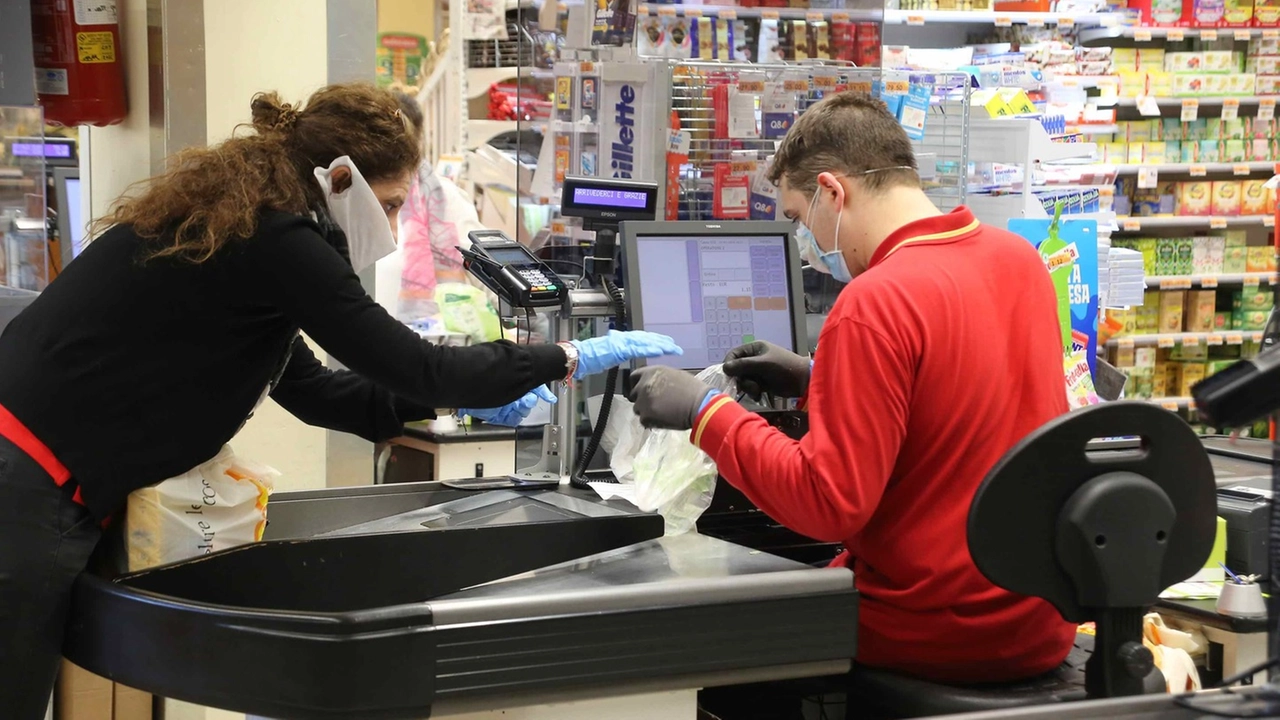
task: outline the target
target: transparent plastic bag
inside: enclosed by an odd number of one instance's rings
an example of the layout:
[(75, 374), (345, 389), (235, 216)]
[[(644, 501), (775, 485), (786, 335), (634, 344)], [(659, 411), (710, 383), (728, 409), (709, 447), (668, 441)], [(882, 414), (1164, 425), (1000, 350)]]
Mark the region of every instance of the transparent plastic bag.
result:
[[(636, 485), (636, 505), (645, 512), (657, 511), (665, 519), (665, 535), (679, 535), (693, 530), (697, 520), (710, 504), (714, 493), (717, 470), (712, 459), (690, 442), (688, 431), (645, 430), (633, 416), (631, 425), (632, 439), (640, 437), (637, 433), (647, 433), (631, 463)], [(736, 390), (733, 381), (723, 374), (720, 364), (704, 369), (697, 377), (711, 388), (734, 394)]]

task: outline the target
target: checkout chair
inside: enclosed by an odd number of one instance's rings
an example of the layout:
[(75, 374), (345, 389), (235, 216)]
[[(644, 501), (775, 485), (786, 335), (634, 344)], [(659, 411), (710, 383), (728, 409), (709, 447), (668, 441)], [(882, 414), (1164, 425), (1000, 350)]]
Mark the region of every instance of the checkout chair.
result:
[[(1215, 480), (1208, 456), (1192, 429), (1175, 415), (1145, 402), (1113, 402), (1079, 410), (1053, 420), (1020, 442), (989, 472), (973, 499), (968, 519), (968, 543), (975, 565), (995, 586), (1050, 602), (1068, 622), (1096, 623), (1096, 639), (1083, 634), (1065, 664), (1050, 674), (1022, 681), (961, 687), (938, 684), (887, 671), (856, 665), (850, 677), (849, 718), (910, 718), (1164, 692), (1164, 681), (1142, 641), (1143, 616), (1164, 589), (1197, 573), (1209, 557), (1216, 533)], [(1085, 449), (1091, 439), (1141, 437), (1141, 446), (1117, 450)]]

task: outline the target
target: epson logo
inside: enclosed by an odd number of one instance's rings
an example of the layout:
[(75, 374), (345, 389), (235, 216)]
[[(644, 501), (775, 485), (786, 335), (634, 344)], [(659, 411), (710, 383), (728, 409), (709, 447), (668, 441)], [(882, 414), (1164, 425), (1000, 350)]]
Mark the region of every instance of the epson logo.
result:
[(634, 171), (634, 123), (636, 91), (630, 84), (625, 84), (620, 88), (619, 101), (615, 105), (615, 122), (618, 127), (617, 138), (612, 144), (612, 178), (630, 179)]
[(607, 218), (618, 217), (616, 212), (600, 210), (600, 216)]

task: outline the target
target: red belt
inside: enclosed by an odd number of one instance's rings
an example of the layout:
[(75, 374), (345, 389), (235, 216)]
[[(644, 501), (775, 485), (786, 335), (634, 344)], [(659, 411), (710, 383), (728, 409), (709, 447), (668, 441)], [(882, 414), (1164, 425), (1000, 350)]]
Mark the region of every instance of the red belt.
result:
[[(7, 439), (29, 456), (50, 476), (58, 487), (62, 487), (71, 481), (71, 472), (56, 457), (51, 450), (32, 433), (26, 426), (4, 407), (0, 405), (0, 435)], [(85, 505), (81, 495), (81, 490), (77, 485), (72, 499), (81, 505)]]

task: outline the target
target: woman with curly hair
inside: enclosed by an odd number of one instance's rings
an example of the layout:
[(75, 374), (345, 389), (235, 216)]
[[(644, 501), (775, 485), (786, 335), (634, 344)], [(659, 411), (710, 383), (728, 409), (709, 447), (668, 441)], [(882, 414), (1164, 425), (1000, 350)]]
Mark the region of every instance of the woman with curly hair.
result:
[[(56, 670), (72, 582), (85, 567), (108, 519), (122, 509), (130, 492), (184, 473), (217, 454), (267, 395), (307, 423), (379, 441), (396, 436), (405, 421), (433, 417), (435, 407), (507, 408), (475, 415), (514, 419), (533, 405), (527, 394), (553, 381), (577, 378), (637, 358), (680, 352), (669, 337), (628, 333), (567, 344), (523, 346), (501, 341), (460, 348), (432, 346), (386, 313), (363, 290), (357, 274), (394, 247), (393, 227), (421, 154), (418, 138), (393, 94), (365, 84), (321, 88), (299, 109), (271, 94), (258, 95), (251, 103), (254, 133), (176, 155), (168, 171), (121, 198), (97, 224), (100, 234), (0, 336), (0, 691), (5, 718), (43, 718)], [(327, 370), (299, 337), (302, 331), (350, 370)]]

